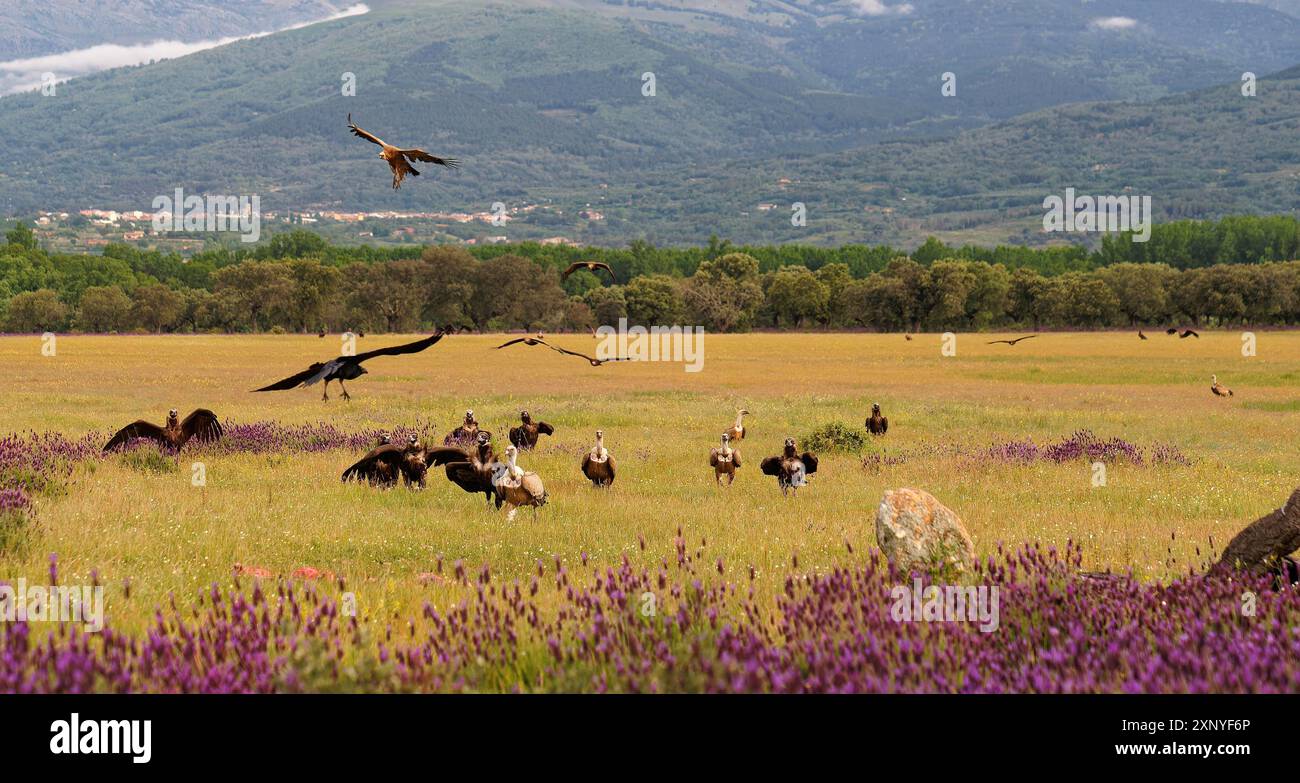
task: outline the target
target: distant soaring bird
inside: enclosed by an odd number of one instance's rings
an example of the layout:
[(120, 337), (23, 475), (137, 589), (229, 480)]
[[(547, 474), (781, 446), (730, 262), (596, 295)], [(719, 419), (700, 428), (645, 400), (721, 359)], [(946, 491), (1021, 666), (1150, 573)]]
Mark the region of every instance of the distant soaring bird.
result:
[(408, 173), (414, 176), (419, 176), (420, 172), (410, 165), (410, 161), (417, 160), (432, 163), (454, 169), (459, 167), (459, 160), (436, 157), (422, 149), (416, 148), (403, 149), (395, 147), (353, 124), (349, 112), (348, 119), (350, 131), (358, 137), (379, 145), (381, 149), (379, 156), (387, 162), (393, 173), (393, 189), (399, 189), (402, 181)]
[(323, 400), (328, 400), (328, 382), (338, 379), (344, 400), (351, 398), (343, 384), (343, 380), (353, 380), (369, 372), (360, 365), (373, 357), (416, 353), (422, 351), (439, 341), (443, 336), (442, 331), (431, 336), (411, 343), (374, 350), (350, 356), (340, 356), (327, 362), (318, 362), (301, 372), (254, 391), (258, 392), (286, 390), (302, 386), (310, 386), (321, 380), (325, 381)]
[(593, 367), (598, 367), (608, 362), (631, 361), (628, 357), (613, 357), (602, 359), (597, 359), (585, 354), (557, 347), (546, 342), (540, 333), (536, 337), (516, 338), (496, 347), (497, 350), (521, 343), (530, 346), (543, 346), (564, 355), (568, 355), (582, 358), (588, 361)]
[(562, 275), (562, 279), (565, 279), (574, 272), (580, 269), (585, 269), (590, 272), (594, 273), (598, 269), (604, 270), (608, 274), (613, 282), (617, 282), (616, 278), (612, 269), (609, 265), (603, 262), (590, 261), (584, 262), (574, 262), (568, 266)]
[(102, 451), (107, 452), (139, 438), (150, 439), (173, 451), (177, 451), (192, 438), (201, 442), (218, 440), (222, 435), (223, 430), (215, 414), (208, 409), (196, 409), (183, 421), (179, 421), (177, 409), (170, 409), (164, 428), (140, 419), (117, 432), (104, 447)]
[(990, 345), (994, 344), (1003, 343), (1014, 346), (1016, 344), (1021, 341), (1034, 338), (1039, 335), (1030, 335), (1008, 340), (997, 340), (986, 343)]

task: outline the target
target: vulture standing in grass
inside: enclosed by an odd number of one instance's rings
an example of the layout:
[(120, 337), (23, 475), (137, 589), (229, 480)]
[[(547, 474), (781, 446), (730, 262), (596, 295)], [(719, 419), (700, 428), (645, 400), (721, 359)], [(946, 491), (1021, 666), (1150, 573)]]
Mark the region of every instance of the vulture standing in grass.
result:
[(745, 439), (746, 431), (743, 422), (743, 417), (749, 414), (749, 411), (745, 409), (739, 409), (737, 413), (734, 424), (726, 431), (731, 441), (737, 441)]
[(444, 438), (444, 446), (471, 446), (477, 442), (477, 438), (480, 428), (472, 409), (465, 411), (464, 422)]
[(327, 362), (318, 362), (301, 372), (254, 391), (258, 392), (287, 390), (302, 386), (310, 386), (321, 380), (325, 380), (323, 400), (328, 400), (328, 385), (330, 381), (337, 380), (342, 390), (343, 399), (348, 400), (350, 396), (343, 384), (343, 380), (353, 380), (368, 372), (361, 364), (367, 360), (380, 356), (401, 355), (421, 352), (439, 341), (443, 336), (442, 331), (431, 336), (414, 342), (374, 350), (350, 356), (340, 356)]
[(512, 445), (505, 448), (505, 464), (498, 464), (494, 472), (493, 483), (498, 494), (508, 508), (507, 520), (513, 520), (519, 507), (530, 506), (536, 519), (536, 509), (546, 503), (549, 497), (537, 473), (527, 472), (516, 465), (518, 449)]
[(1141, 329), (1140, 331), (1139, 329), (1138, 335), (1141, 341), (1142, 340), (1147, 340), (1148, 338)]
[[(491, 433), (481, 429), (476, 436), (476, 445), (470, 450), (462, 450), (460, 459), (446, 459), (445, 470), (448, 480), (471, 494), (483, 493), (488, 504), (494, 501), (499, 509), (503, 500), (497, 493), (493, 482), (494, 472), (502, 463), (497, 462), (490, 443)], [(435, 454), (432, 458), (436, 464), (444, 460), (443, 456)]]
[(521, 411), (521, 425), (509, 429), (509, 439), (512, 444), (522, 450), (532, 450), (536, 445), (540, 434), (544, 434), (549, 436), (554, 434), (554, 427), (544, 422), (534, 421), (528, 411)]
[(591, 481), (595, 487), (606, 487), (612, 484), (615, 478), (616, 464), (614, 459), (604, 444), (604, 437), (603, 430), (597, 430), (595, 434), (595, 446), (585, 454), (581, 465), (583, 474)]
[(218, 440), (223, 435), (223, 430), (216, 415), (208, 409), (196, 409), (183, 420), (179, 420), (177, 409), (170, 409), (165, 426), (161, 427), (143, 420), (139, 420), (122, 428), (104, 446), (103, 451), (107, 452), (140, 438), (153, 440), (169, 450), (178, 451), (185, 443), (195, 438), (199, 443)]
[(721, 437), (720, 446), (711, 450), (709, 464), (713, 468), (715, 476), (715, 482), (721, 486), (723, 476), (727, 478), (728, 487), (733, 483), (735, 472), (741, 465), (741, 459), (738, 451), (730, 447), (730, 435), (724, 432)]
[(807, 476), (817, 471), (818, 459), (808, 451), (798, 455), (794, 438), (786, 438), (783, 455), (765, 458), (760, 465), (762, 473), (776, 477), (783, 494), (793, 492), (797, 495), (797, 489), (807, 484)]
[(426, 465), (418, 437), (412, 433), (405, 446), (390, 444), (378, 446), (344, 471), (340, 480), (345, 482), (353, 480), (366, 481), (372, 485), (387, 488), (394, 486), (400, 476), (408, 486), (416, 485), (422, 488), (425, 484)]
[(881, 414), (881, 409), (879, 403), (873, 403), (871, 415), (864, 424), (871, 434), (876, 435), (882, 435), (886, 434), (888, 427), (888, 419)]
[(1212, 381), (1211, 392), (1217, 396), (1225, 396), (1229, 397), (1233, 396), (1233, 391), (1229, 388), (1221, 385), (1217, 380), (1217, 375), (1212, 375)]
[(404, 149), (395, 147), (353, 124), (349, 112), (348, 119), (348, 128), (356, 136), (380, 146), (379, 156), (387, 162), (393, 174), (392, 188), (398, 190), (407, 173), (413, 176), (420, 176), (420, 172), (411, 165), (411, 161), (425, 161), (453, 169), (459, 167), (459, 161), (448, 158), (439, 158), (419, 148)]

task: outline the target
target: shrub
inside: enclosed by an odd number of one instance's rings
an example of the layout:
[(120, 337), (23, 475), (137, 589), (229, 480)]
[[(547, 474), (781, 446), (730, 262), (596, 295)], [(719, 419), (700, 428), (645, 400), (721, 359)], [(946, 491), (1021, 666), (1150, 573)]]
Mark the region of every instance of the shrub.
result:
[(803, 438), (800, 443), (803, 448), (816, 454), (831, 453), (859, 454), (869, 451), (874, 453), (878, 449), (869, 440), (865, 429), (855, 427), (839, 422), (832, 422), (821, 426)]

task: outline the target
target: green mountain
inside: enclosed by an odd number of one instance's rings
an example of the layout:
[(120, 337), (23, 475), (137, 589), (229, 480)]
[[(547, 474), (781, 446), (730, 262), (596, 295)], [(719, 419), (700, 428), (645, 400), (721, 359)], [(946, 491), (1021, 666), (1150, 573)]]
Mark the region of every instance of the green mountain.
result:
[[(1263, 111), (1286, 112), (1275, 96), (1291, 82), (1268, 83), (1252, 103), (1181, 91), (1237, 81), (1244, 70), (1268, 73), (1300, 61), (1300, 19), (1257, 5), (1199, 0), (1150, 0), (1135, 10), (1117, 0), (949, 0), (801, 2), (774, 0), (699, 2), (524, 0), (494, 3), (378, 1), (370, 13), (240, 42), (174, 60), (96, 74), (61, 85), (55, 97), (27, 93), (0, 98), (0, 215), (85, 207), (150, 210), (154, 198), (182, 187), (190, 194), (260, 194), (263, 210), (489, 210), (492, 204), (547, 206), (501, 232), (520, 237), (557, 234), (616, 245), (635, 237), (697, 243), (714, 231), (754, 240), (913, 239), (926, 231), (1017, 233), (1043, 184), (1085, 186), (1097, 164), (1105, 185), (1126, 171), (1182, 197), (1199, 187), (1210, 160), (1250, 158), (1251, 172), (1229, 168), (1218, 182), (1234, 208), (1265, 210), (1282, 204), (1264, 166), (1288, 165), (1286, 134), (1234, 125)], [(362, 126), (395, 143), (462, 159), (458, 172), (431, 171), (394, 192), (373, 147), (346, 134), (348, 112)], [(1152, 101), (1053, 108), (986, 129), (1015, 114), (1086, 100)], [(807, 229), (789, 227), (789, 204), (798, 199), (811, 208)], [(1205, 155), (1245, 137), (1265, 145), (1251, 153)], [(957, 96), (941, 96), (941, 73), (956, 74)], [(1155, 138), (1154, 129), (1167, 127), (1204, 136)], [(1094, 133), (1135, 149), (1110, 154)], [(1219, 210), (1218, 195), (1179, 209)], [(356, 96), (342, 95), (345, 74), (355, 74)], [(591, 222), (576, 214), (589, 205), (606, 218)], [(646, 73), (654, 74), (654, 95), (644, 95)], [(1208, 117), (1165, 115), (1195, 109)]]

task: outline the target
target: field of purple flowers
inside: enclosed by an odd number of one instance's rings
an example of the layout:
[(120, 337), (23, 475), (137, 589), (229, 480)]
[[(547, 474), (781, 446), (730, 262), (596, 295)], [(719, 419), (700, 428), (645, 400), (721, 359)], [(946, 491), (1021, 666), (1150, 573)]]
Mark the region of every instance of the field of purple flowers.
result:
[[(692, 551), (681, 536), (655, 569), (635, 568), (626, 558), (617, 566), (541, 562), (527, 583), (498, 581), (486, 565), (473, 574), (457, 562), (446, 577), (461, 595), (452, 604), (397, 623), (363, 622), (342, 615), (338, 591), (300, 583), (214, 585), (187, 608), (173, 600), (144, 635), (83, 632), (77, 624), (6, 623), (0, 631), (0, 692), (281, 692), (347, 690), (411, 691), (812, 692), (1287, 692), (1300, 688), (1300, 592), (1227, 572), (1190, 573), (1167, 584), (1145, 584), (1124, 576), (1082, 576), (1077, 546), (1060, 552), (1028, 546), (981, 562), (972, 579), (1000, 589), (1001, 627), (988, 634), (971, 622), (898, 622), (891, 613), (890, 590), (904, 578), (874, 556), (845, 553), (845, 564), (825, 573), (792, 572), (772, 609), (755, 598), (751, 574), (706, 556), (704, 543)], [(1253, 613), (1243, 611), (1243, 594), (1254, 593)]]

